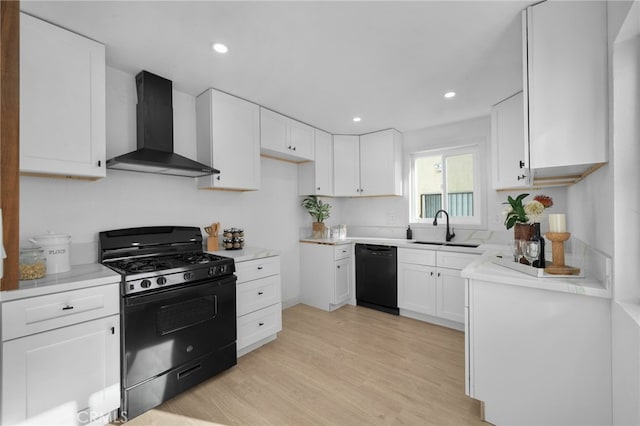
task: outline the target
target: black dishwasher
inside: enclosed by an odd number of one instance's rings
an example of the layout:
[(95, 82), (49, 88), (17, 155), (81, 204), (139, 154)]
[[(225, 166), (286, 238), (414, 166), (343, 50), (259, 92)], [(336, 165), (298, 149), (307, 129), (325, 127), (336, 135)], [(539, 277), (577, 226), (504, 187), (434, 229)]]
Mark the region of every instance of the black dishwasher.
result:
[(357, 305), (366, 307), (397, 315), (399, 311), (397, 301), (397, 248), (389, 246), (365, 244), (356, 244), (355, 248), (356, 268), (356, 293)]

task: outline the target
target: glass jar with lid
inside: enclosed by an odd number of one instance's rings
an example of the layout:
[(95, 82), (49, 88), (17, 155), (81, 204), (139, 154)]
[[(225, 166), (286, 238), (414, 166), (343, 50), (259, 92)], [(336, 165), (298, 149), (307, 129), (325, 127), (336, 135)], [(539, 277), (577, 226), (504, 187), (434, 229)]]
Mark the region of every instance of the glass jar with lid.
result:
[(34, 247), (21, 248), (19, 256), (19, 280), (30, 280), (44, 277), (46, 270), (46, 259), (44, 254), (44, 250), (40, 247)]

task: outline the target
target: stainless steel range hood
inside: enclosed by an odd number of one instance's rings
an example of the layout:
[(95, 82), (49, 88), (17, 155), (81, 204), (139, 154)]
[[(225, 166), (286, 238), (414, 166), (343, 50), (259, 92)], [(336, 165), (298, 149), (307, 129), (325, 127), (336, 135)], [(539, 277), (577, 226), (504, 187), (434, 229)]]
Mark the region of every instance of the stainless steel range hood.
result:
[(138, 99), (137, 108), (137, 150), (108, 160), (106, 168), (141, 172), (190, 177), (197, 177), (220, 173), (219, 170), (174, 153), (173, 130), (172, 81), (142, 70), (136, 77), (136, 82)]

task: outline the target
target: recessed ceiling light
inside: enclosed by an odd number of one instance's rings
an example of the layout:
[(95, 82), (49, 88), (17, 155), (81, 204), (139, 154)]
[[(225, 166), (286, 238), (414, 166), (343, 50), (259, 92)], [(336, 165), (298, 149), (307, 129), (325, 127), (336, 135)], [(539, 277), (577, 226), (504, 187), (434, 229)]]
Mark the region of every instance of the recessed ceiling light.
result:
[(215, 43), (212, 45), (212, 49), (217, 52), (220, 53), (227, 53), (228, 51), (228, 49), (226, 45), (219, 43)]
[(456, 96), (456, 93), (452, 91), (445, 93), (444, 96), (446, 98), (452, 98)]
[(354, 117), (353, 120), (355, 122), (359, 122), (361, 121), (361, 117)]

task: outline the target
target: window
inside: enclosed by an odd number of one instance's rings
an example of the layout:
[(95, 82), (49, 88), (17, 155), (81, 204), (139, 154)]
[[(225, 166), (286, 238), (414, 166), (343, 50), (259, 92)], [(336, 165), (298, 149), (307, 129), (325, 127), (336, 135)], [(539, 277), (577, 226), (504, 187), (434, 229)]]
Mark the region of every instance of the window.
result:
[(437, 211), (444, 208), (449, 214), (451, 223), (477, 225), (481, 224), (480, 211), (479, 149), (477, 145), (416, 153), (412, 155), (411, 208), (411, 223), (431, 223)]

